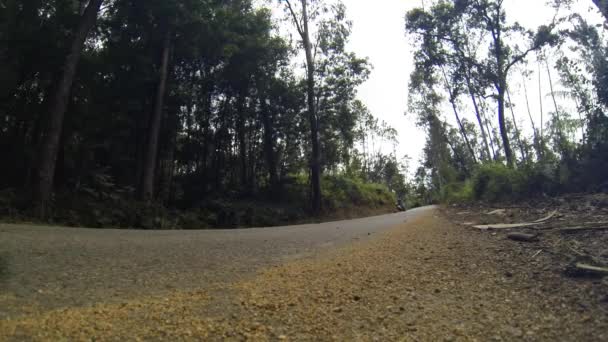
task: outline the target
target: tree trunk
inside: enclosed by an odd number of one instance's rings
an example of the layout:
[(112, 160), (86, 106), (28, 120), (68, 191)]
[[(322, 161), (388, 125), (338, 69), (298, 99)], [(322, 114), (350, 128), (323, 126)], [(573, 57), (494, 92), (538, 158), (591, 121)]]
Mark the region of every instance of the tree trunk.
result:
[(510, 143), (508, 135), (508, 131), (505, 122), (505, 113), (504, 115), (505, 107), (505, 90), (501, 85), (498, 90), (498, 100), (497, 98), (498, 106), (498, 110), (499, 128), (504, 151), (506, 160), (509, 167), (514, 167), (514, 162)]
[[(526, 102), (527, 110), (533, 131), (534, 147), (536, 151), (538, 160), (542, 157), (542, 151), (540, 143), (538, 136), (538, 132), (533, 119), (530, 108), (527, 91), (526, 83), (526, 79), (524, 77), (523, 81), (523, 85), (525, 98)], [(522, 77), (523, 79), (523, 75), (522, 73)]]
[(492, 158), (492, 156), (489, 145), (488, 140), (479, 108), (476, 97), (469, 79), (467, 76), (467, 83), (470, 97), (472, 101), (476, 116), (481, 132), (484, 145), (485, 151), (488, 160)]
[(276, 160), (274, 150), (274, 133), (272, 116), (264, 98), (260, 99), (262, 121), (264, 129), (263, 139), (264, 143), (263, 147), (268, 171), (270, 192), (274, 195), (277, 185), (277, 171)]
[(541, 84), (542, 86), (541, 77), (541, 69), (540, 60), (538, 60), (538, 86), (539, 94), (540, 116), (540, 130), (539, 139), (541, 148), (544, 152), (544, 119), (542, 93), (542, 89)]
[(485, 105), (485, 102), (482, 101), (480, 104), (480, 115), (486, 131), (492, 155), (491, 156), (494, 161), (497, 159), (497, 148), (495, 147), (494, 140), (495, 142), (494, 136), (494, 132), (490, 124), (490, 122), (487, 118), (485, 112), (486, 114), (487, 109)]
[(148, 141), (144, 158), (140, 195), (142, 200), (149, 202), (153, 200), (154, 194), (155, 168), (157, 163), (158, 145), (160, 126), (164, 100), (168, 70), (169, 55), (171, 40), (170, 30), (167, 30), (163, 42), (161, 61), (159, 69), (159, 79), (153, 112), (150, 121), (148, 132)]
[(166, 145), (164, 149), (164, 156), (162, 157), (161, 166), (159, 174), (160, 180), (160, 184), (159, 197), (166, 206), (172, 201), (172, 192), (175, 169), (175, 153), (179, 119), (177, 117), (177, 113), (169, 118), (165, 118), (169, 127), (166, 138)]
[[(499, 123), (499, 129), (503, 146), (504, 152), (508, 167), (514, 167), (514, 161), (505, 121), (505, 93), (507, 86), (507, 73), (508, 71), (506, 66), (504, 53), (502, 47), (501, 29), (499, 21), (494, 35), (495, 55), (497, 66), (497, 78), (495, 82), (495, 86), (497, 91), (498, 119)], [(496, 9), (500, 14), (500, 6)]]
[(40, 163), (38, 175), (37, 204), (40, 216), (45, 216), (48, 208), (52, 190), (60, 138), (62, 131), (64, 118), (72, 84), (87, 35), (90, 30), (94, 25), (103, 0), (91, 0), (87, 6), (81, 19), (77, 30), (74, 35), (69, 54), (67, 55), (60, 80), (52, 95), (49, 113), (49, 126), (46, 134), (43, 139), (40, 154)]
[(457, 108), (456, 103), (455, 95), (450, 86), (445, 72), (442, 66), (442, 71), (446, 88), (449, 94), (449, 102), (450, 102), (456, 119), (459, 127), (460, 132), (466, 144), (470, 154), (474, 162), (477, 163), (477, 160), (474, 149), (473, 149), (467, 134), (459, 116)]
[(561, 121), (559, 113), (559, 109), (557, 103), (554, 91), (552, 79), (550, 69), (547, 60), (545, 60), (545, 64), (548, 77), (551, 95), (555, 110), (555, 123), (557, 130), (558, 135), (557, 140), (561, 151), (563, 147), (563, 140), (564, 136), (563, 135)]
[(247, 148), (245, 126), (245, 112), (246, 90), (241, 91), (236, 105), (237, 115), (236, 129), (237, 133), (239, 155), (240, 171), (240, 184), (244, 193), (249, 191), (247, 163)]
[(509, 102), (509, 106), (512, 117), (514, 129), (516, 134), (516, 138), (519, 146), (520, 152), (522, 156), (522, 159), (525, 163), (527, 160), (527, 156), (525, 152), (524, 146), (521, 139), (521, 134), (517, 125), (516, 120), (514, 113), (513, 107), (513, 103), (511, 100), (510, 93), (507, 87), (507, 98)]
[(307, 0), (301, 0), (302, 6), (302, 20), (304, 28), (302, 34), (306, 56), (307, 72), (307, 98), (311, 135), (311, 143), (312, 147), (311, 164), (312, 208), (313, 214), (318, 215), (321, 209), (321, 191), (320, 180), (321, 176), (319, 143), (318, 134), (318, 123), (314, 101), (315, 97), (314, 86), (314, 62), (312, 54), (312, 48), (309, 35), (307, 8)]

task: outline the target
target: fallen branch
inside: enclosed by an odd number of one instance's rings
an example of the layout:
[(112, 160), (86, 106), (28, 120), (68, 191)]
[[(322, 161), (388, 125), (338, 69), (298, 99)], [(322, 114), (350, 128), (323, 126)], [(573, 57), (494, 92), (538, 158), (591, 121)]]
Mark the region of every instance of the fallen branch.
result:
[(531, 256), (532, 259), (536, 257), (536, 256), (542, 252), (542, 249), (539, 249), (535, 254)]
[(576, 277), (589, 276), (599, 277), (608, 276), (608, 268), (596, 266), (591, 265), (582, 263), (576, 263), (575, 265), (570, 267), (565, 272), (570, 276)]
[(494, 229), (506, 229), (515, 228), (528, 227), (537, 225), (542, 224), (556, 215), (558, 211), (556, 210), (545, 217), (539, 219), (531, 222), (517, 223), (506, 224), (504, 223), (495, 224), (479, 225), (475, 225), (471, 227), (483, 230)]
[(496, 229), (503, 229), (516, 228), (532, 226), (538, 225), (543, 223), (530, 222), (526, 222), (528, 223), (523, 223), (501, 224), (495, 224), (479, 225), (475, 225), (471, 227), (476, 228), (481, 230)]
[(538, 223), (546, 221), (550, 219), (558, 213), (558, 212), (559, 211), (555, 210), (548, 215), (547, 216), (537, 220), (533, 221), (534, 223)]
[(527, 234), (525, 233), (515, 232), (507, 235), (507, 238), (515, 241), (528, 242), (533, 242), (538, 241), (538, 234)]
[(567, 233), (575, 233), (580, 231), (595, 230), (608, 230), (608, 226), (607, 226), (601, 225), (603, 226), (578, 226), (566, 227), (558, 228), (556, 229), (560, 232)]

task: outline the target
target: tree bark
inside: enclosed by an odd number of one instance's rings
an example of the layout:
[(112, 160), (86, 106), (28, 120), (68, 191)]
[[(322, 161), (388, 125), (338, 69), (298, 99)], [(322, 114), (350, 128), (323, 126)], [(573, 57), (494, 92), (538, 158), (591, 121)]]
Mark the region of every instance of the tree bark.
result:
[(315, 69), (309, 33), (309, 28), (307, 8), (307, 0), (301, 0), (302, 8), (302, 14), (301, 23), (293, 9), (289, 0), (286, 3), (291, 14), (295, 25), (302, 39), (305, 52), (307, 69), (307, 100), (311, 134), (311, 159), (310, 163), (311, 175), (311, 197), (312, 211), (314, 215), (319, 215), (321, 208), (321, 187), (320, 182), (321, 178), (320, 155), (318, 132), (318, 122), (315, 107), (314, 75)]
[(499, 124), (499, 129), (503, 146), (504, 152), (508, 167), (514, 167), (514, 161), (505, 120), (505, 93), (507, 86), (507, 74), (508, 70), (506, 65), (504, 53), (502, 47), (502, 42), (500, 20), (500, 6), (497, 9), (497, 15), (496, 32), (493, 32), (494, 43), (495, 47), (495, 55), (497, 66), (497, 77), (495, 81), (495, 85), (497, 92), (498, 118)]
[(509, 167), (513, 167), (514, 163), (512, 151), (508, 135), (508, 133), (505, 121), (505, 113), (504, 115), (505, 108), (505, 89), (501, 86), (498, 90), (498, 110), (499, 128), (504, 151), (506, 160)]
[(277, 171), (276, 160), (274, 150), (274, 136), (273, 121), (271, 113), (270, 113), (265, 99), (263, 97), (260, 101), (262, 121), (264, 129), (263, 139), (264, 143), (263, 147), (268, 171), (270, 192), (274, 195), (277, 185)]
[(555, 124), (557, 128), (558, 139), (557, 139), (560, 150), (563, 146), (563, 137), (562, 126), (560, 117), (559, 112), (559, 108), (556, 99), (554, 91), (552, 79), (550, 69), (547, 60), (545, 60), (545, 64), (548, 77), (551, 95), (555, 110)]
[(446, 74), (442, 66), (442, 71), (446, 87), (448, 91), (450, 97), (449, 102), (450, 102), (456, 119), (459, 127), (460, 132), (466, 144), (470, 154), (474, 162), (477, 163), (477, 160), (474, 149), (473, 149), (467, 134), (459, 116), (456, 104), (455, 94), (449, 84)]
[(513, 103), (511, 100), (510, 93), (508, 89), (507, 90), (507, 98), (509, 102), (509, 105), (510, 111), (512, 115), (513, 125), (515, 132), (517, 141), (519, 146), (520, 152), (522, 156), (522, 159), (525, 163), (527, 160), (527, 156), (525, 152), (524, 146), (521, 139), (521, 134), (516, 122), (516, 119), (514, 113), (513, 107)]
[(88, 32), (94, 25), (103, 0), (91, 0), (87, 6), (82, 16), (78, 27), (74, 35), (70, 50), (65, 60), (62, 74), (59, 83), (51, 96), (51, 100), (49, 112), (49, 126), (46, 134), (43, 139), (40, 152), (40, 161), (38, 175), (37, 202), (38, 212), (41, 217), (46, 215), (51, 197), (60, 137), (61, 137), (65, 112), (69, 101), (69, 97), (78, 64)]
[(525, 79), (522, 74), (524, 93), (526, 102), (527, 110), (533, 131), (534, 145), (534, 147), (536, 151), (538, 160), (542, 157), (542, 150), (540, 144), (540, 142), (538, 136), (538, 132), (533, 119), (530, 108), (526, 84), (526, 79)]
[(166, 120), (169, 126), (168, 133), (166, 139), (166, 145), (163, 158), (162, 157), (161, 166), (159, 174), (160, 180), (160, 186), (159, 197), (165, 205), (171, 203), (172, 199), (172, 192), (175, 169), (175, 152), (177, 143), (178, 119), (176, 114)]
[(544, 121), (543, 102), (542, 97), (543, 99), (541, 84), (542, 86), (541, 77), (541, 70), (540, 59), (538, 62), (538, 87), (539, 95), (540, 117), (540, 126), (539, 131), (540, 129), (539, 139), (541, 148), (544, 152), (545, 143), (544, 145)]
[[(488, 160), (492, 158), (492, 153), (491, 153), (485, 128), (484, 127), (483, 122), (477, 101), (477, 100), (473, 91), (470, 85), (469, 83), (469, 85), (469, 93), (474, 107), (475, 113), (481, 132), (484, 145), (485, 151)], [(467, 80), (468, 84), (469, 80)]]
[(248, 192), (249, 190), (247, 156), (246, 130), (245, 119), (245, 112), (246, 90), (240, 92), (236, 107), (237, 113), (237, 120), (236, 125), (238, 144), (240, 167), (240, 183), (244, 192)]
[(155, 169), (157, 164), (158, 144), (161, 119), (168, 73), (169, 55), (171, 40), (171, 35), (170, 30), (167, 30), (163, 42), (161, 61), (159, 69), (159, 78), (155, 103), (148, 131), (148, 141), (144, 158), (140, 195), (142, 200), (149, 202), (153, 200), (154, 194)]

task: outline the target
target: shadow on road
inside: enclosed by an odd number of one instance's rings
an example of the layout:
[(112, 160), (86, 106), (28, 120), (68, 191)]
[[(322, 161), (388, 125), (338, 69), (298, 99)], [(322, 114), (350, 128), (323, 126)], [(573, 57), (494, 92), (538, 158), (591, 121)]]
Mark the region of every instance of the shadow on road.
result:
[(7, 279), (9, 274), (8, 269), (8, 257), (4, 254), (0, 253), (0, 283), (4, 282)]

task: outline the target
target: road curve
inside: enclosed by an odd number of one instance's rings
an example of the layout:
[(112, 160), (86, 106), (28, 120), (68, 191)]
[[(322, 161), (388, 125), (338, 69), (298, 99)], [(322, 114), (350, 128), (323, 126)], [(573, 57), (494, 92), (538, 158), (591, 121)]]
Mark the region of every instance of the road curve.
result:
[(45, 310), (60, 307), (88, 305), (102, 301), (122, 300), (136, 296), (156, 294), (168, 290), (185, 290), (220, 284), (250, 275), (260, 268), (279, 264), (285, 261), (313, 255), (324, 250), (358, 240), (371, 238), (380, 232), (388, 230), (432, 208), (426, 207), (405, 212), (352, 220), (279, 227), (223, 230), (204, 230), (170, 231), (98, 229), (73, 228), (0, 224), (0, 319), (21, 314), (21, 308), (32, 306)]

